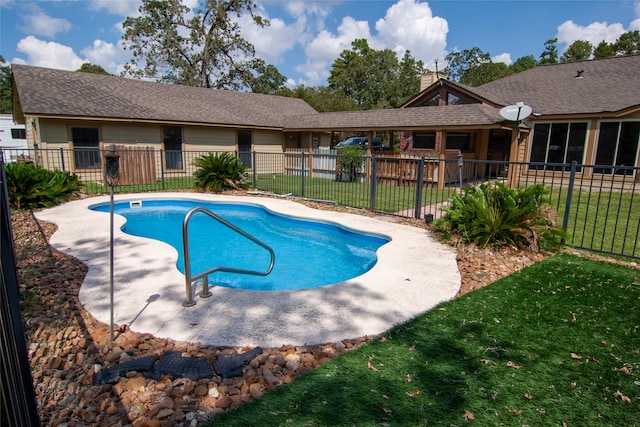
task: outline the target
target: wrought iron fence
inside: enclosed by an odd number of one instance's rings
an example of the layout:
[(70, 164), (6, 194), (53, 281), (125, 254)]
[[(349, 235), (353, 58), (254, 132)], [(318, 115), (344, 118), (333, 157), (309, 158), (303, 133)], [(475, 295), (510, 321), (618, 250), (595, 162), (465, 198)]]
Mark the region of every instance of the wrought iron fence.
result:
[(41, 425), (38, 415), (37, 408), (22, 321), (20, 307), (20, 299), (16, 265), (14, 255), (12, 230), (9, 210), (8, 195), (4, 171), (4, 162), (0, 161), (0, 309), (0, 373), (1, 377), (0, 386), (1, 390), (0, 407), (0, 426), (37, 426)]
[[(339, 151), (317, 149), (311, 153), (300, 150), (281, 153), (246, 152), (236, 153), (247, 167), (250, 186), (257, 191), (302, 198), (400, 216), (428, 220), (439, 218), (451, 197), (466, 187), (490, 180), (498, 180), (514, 186), (544, 185), (548, 192), (548, 199), (557, 212), (559, 222), (568, 233), (567, 245), (595, 251), (640, 259), (640, 168), (554, 163), (524, 163), (469, 159), (452, 152), (441, 158), (415, 156), (382, 152), (373, 156), (342, 156)], [(193, 189), (194, 159), (210, 152), (200, 151), (166, 152), (149, 148), (139, 149), (118, 147), (121, 158), (121, 181), (116, 189), (118, 193)], [(106, 193), (110, 190), (105, 184), (101, 166), (90, 161), (91, 167), (77, 168), (83, 150), (33, 150), (20, 159), (33, 161), (44, 167), (72, 172), (80, 176), (86, 193)], [(92, 159), (97, 156), (94, 150), (88, 157)]]

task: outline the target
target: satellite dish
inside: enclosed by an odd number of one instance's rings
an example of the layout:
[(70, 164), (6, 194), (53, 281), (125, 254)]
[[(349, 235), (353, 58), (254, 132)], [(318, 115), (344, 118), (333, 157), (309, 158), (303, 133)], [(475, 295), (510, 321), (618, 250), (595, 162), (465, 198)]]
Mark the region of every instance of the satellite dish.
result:
[(532, 112), (532, 108), (528, 106), (523, 103), (517, 103), (516, 105), (512, 105), (504, 107), (500, 110), (500, 115), (505, 119), (511, 121), (518, 122), (528, 117)]

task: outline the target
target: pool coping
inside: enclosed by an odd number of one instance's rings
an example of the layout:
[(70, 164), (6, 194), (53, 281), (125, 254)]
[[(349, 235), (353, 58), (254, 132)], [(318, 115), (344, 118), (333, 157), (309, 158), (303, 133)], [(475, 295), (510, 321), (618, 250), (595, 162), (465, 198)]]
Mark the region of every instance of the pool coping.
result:
[[(199, 342), (204, 345), (237, 347), (244, 346), (278, 347), (282, 345), (320, 344), (365, 336), (377, 335), (432, 308), (441, 302), (454, 298), (460, 288), (461, 280), (454, 251), (436, 240), (428, 230), (357, 214), (315, 209), (285, 198), (168, 192), (119, 194), (114, 197), (115, 201), (154, 199), (174, 199), (257, 204), (289, 216), (333, 222), (348, 228), (391, 237), (391, 241), (377, 250), (378, 262), (370, 271), (353, 279), (337, 284), (315, 288), (291, 291), (253, 291), (213, 287), (209, 298), (194, 297), (195, 307), (184, 307), (185, 287), (184, 277), (175, 267), (177, 252), (167, 244), (155, 240), (128, 235), (120, 230), (125, 221), (120, 215), (114, 215), (114, 322), (119, 325), (128, 324), (131, 330), (178, 341)], [(109, 202), (109, 196), (98, 196), (70, 202), (35, 213), (38, 219), (55, 223), (59, 228), (49, 241), (54, 248), (79, 259), (89, 267), (79, 294), (80, 302), (96, 319), (106, 324), (110, 324), (110, 222), (108, 213), (88, 210), (91, 205)]]

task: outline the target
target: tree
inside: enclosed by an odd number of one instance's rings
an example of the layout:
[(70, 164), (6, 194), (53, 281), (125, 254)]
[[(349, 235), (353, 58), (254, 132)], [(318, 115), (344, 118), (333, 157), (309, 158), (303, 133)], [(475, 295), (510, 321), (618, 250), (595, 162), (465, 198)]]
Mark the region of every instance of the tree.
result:
[(558, 52), (556, 44), (557, 44), (558, 38), (554, 38), (546, 41), (544, 45), (545, 49), (540, 56), (539, 64), (551, 64), (558, 63)]
[(99, 65), (92, 64), (88, 63), (83, 63), (80, 68), (75, 71), (81, 72), (92, 73), (96, 74), (111, 75), (111, 74), (107, 72), (104, 68)]
[(449, 53), (445, 58), (448, 65), (443, 72), (448, 76), (448, 78), (454, 81), (461, 81), (461, 79), (468, 70), (481, 64), (491, 62), (490, 54), (484, 52), (477, 47), (473, 47), (472, 49), (466, 49), (461, 52), (458, 51)]
[(413, 71), (422, 68), (422, 63), (413, 59), (409, 53), (404, 56), (402, 64), (398, 62), (396, 54), (391, 49), (377, 50), (370, 48), (366, 39), (357, 39), (352, 42), (352, 49), (343, 51), (333, 63), (330, 75), (328, 79), (329, 87), (340, 90), (353, 99), (359, 109), (377, 109), (398, 107), (407, 97), (407, 91), (419, 87), (419, 71), (414, 74), (414, 81), (409, 88), (400, 88), (400, 80), (406, 81)]
[(478, 86), (507, 76), (514, 73), (505, 63), (495, 63), (490, 61), (488, 62), (481, 63), (466, 70), (460, 79), (460, 83), (466, 84), (472, 86)]
[(212, 88), (240, 89), (248, 86), (248, 78), (257, 65), (253, 60), (255, 53), (254, 47), (241, 37), (239, 24), (232, 19), (249, 12), (255, 24), (264, 27), (269, 23), (253, 12), (255, 5), (251, 0), (201, 0), (204, 7), (191, 10), (179, 0), (143, 0), (139, 9), (140, 17), (127, 17), (123, 23), (124, 32), (123, 39), (125, 47), (132, 51), (133, 57), (123, 74), (138, 77), (149, 77), (171, 83)]
[(519, 58), (513, 63), (509, 66), (515, 74), (529, 69), (534, 68), (538, 65), (538, 62), (533, 55), (528, 55)]
[(392, 100), (392, 105), (396, 107), (401, 105), (420, 91), (420, 75), (427, 71), (423, 62), (414, 58), (409, 50), (406, 50), (400, 63), (398, 69), (395, 93)]
[(603, 40), (596, 46), (593, 52), (594, 58), (599, 59), (611, 57), (615, 56), (615, 46), (612, 44), (610, 44)]
[(565, 63), (583, 61), (591, 59), (593, 51), (593, 46), (590, 42), (582, 40), (575, 40), (566, 50), (561, 57), (560, 60), (561, 63)]
[(261, 59), (255, 59), (253, 68), (257, 71), (257, 75), (251, 74), (247, 78), (247, 84), (251, 91), (255, 93), (274, 94), (283, 88), (286, 81), (286, 77), (280, 73), (274, 65), (268, 64), (268, 65)]
[(357, 110), (357, 106), (354, 101), (339, 89), (325, 86), (313, 87), (306, 87), (302, 84), (292, 89), (284, 88), (277, 92), (278, 95), (298, 98), (302, 99), (319, 112), (348, 111)]
[(615, 52), (617, 56), (627, 56), (631, 55), (640, 54), (640, 29), (635, 31), (630, 31), (622, 34), (614, 44)]
[(5, 62), (4, 57), (0, 54), (0, 114), (12, 114), (12, 76), (11, 69), (9, 64)]

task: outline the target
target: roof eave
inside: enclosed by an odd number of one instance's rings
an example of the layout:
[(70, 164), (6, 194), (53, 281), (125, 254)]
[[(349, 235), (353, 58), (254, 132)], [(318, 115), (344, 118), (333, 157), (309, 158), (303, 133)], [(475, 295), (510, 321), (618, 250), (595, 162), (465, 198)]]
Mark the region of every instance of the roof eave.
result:
[(266, 126), (243, 124), (214, 123), (208, 122), (197, 122), (162, 120), (128, 118), (108, 117), (85, 116), (75, 115), (60, 115), (31, 113), (26, 113), (23, 115), (41, 119), (49, 119), (78, 120), (104, 122), (123, 123), (140, 123), (164, 125), (181, 125), (226, 128), (237, 128), (262, 130), (284, 131), (283, 127)]

